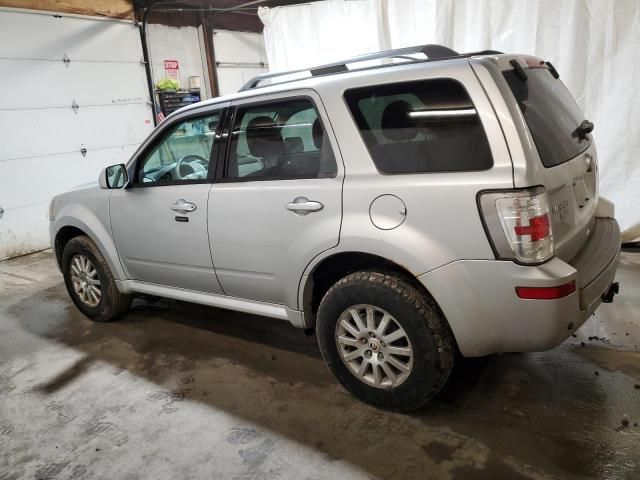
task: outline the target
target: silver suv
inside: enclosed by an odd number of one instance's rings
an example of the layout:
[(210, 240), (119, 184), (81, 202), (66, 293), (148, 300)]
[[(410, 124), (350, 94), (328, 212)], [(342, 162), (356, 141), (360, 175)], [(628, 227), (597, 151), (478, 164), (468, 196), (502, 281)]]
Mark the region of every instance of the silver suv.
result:
[(307, 70), (257, 76), (238, 93), (186, 107), (169, 116), (140, 147), (127, 164), (107, 167), (100, 175), (99, 186), (56, 196), (50, 207), (50, 239), (72, 300), (85, 315), (97, 321), (110, 321), (127, 311), (133, 294), (151, 294), (285, 320), (316, 335), (322, 355), (339, 381), (360, 399), (380, 407), (406, 412), (424, 405), (446, 382), (458, 353), (472, 358), (499, 352), (541, 351), (555, 347), (581, 326), (602, 301), (611, 301), (618, 288), (614, 281), (621, 239), (611, 203), (598, 196), (598, 165), (591, 124), (584, 117), (553, 66), (539, 58), (488, 51), (460, 55), (442, 46), (429, 45), (377, 53)]

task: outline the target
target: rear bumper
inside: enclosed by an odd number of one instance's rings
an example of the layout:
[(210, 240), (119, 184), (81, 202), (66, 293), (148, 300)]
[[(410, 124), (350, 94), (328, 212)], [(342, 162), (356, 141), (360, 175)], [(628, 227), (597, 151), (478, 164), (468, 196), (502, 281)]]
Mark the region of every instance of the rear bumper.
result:
[(611, 285), (617, 269), (620, 252), (621, 240), (620, 230), (615, 218), (596, 218), (594, 229), (589, 241), (582, 249), (569, 263), (577, 272), (576, 285), (580, 295), (580, 309), (592, 314), (601, 302), (602, 293)]
[[(592, 235), (587, 243), (574, 259), (568, 262), (555, 258), (540, 266), (524, 266), (508, 261), (486, 260), (464, 260), (454, 262), (423, 275), (418, 278), (434, 297), (448, 320), (461, 352), (465, 356), (472, 357), (504, 352), (544, 351), (557, 346), (582, 325), (601, 303), (601, 298), (614, 280), (620, 253), (620, 232), (616, 221), (611, 218), (597, 218)], [(563, 285), (575, 280), (577, 291), (565, 297), (551, 300), (532, 300), (519, 298), (514, 291), (517, 286), (548, 287)]]

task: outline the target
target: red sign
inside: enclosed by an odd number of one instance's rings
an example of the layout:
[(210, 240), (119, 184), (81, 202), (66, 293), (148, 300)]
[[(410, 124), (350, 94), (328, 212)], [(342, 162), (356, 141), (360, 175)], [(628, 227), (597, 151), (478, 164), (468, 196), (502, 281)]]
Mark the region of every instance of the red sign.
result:
[(164, 60), (164, 66), (165, 72), (167, 77), (172, 78), (179, 81), (179, 62), (176, 60)]

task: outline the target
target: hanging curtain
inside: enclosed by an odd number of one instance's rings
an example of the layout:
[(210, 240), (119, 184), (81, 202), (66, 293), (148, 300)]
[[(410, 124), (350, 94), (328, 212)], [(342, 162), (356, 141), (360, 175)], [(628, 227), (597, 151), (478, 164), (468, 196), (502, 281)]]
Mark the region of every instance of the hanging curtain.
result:
[(259, 9), (259, 15), (265, 26), (264, 31), (268, 59), (272, 72), (307, 67), (360, 54), (405, 46), (433, 43), (442, 44), (461, 52), (493, 49), (508, 52), (533, 54), (552, 62), (585, 113), (585, 117), (595, 123), (594, 135), (599, 153), (601, 194), (616, 203), (616, 216), (622, 227), (624, 241), (640, 240), (640, 2), (636, 0), (327, 0), (300, 5)]

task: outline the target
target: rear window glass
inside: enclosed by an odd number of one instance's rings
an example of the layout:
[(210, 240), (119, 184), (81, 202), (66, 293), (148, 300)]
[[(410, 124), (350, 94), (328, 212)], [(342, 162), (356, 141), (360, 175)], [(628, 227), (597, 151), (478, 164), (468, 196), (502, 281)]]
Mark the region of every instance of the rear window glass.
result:
[(517, 101), (527, 123), (542, 162), (545, 167), (553, 167), (574, 158), (589, 147), (592, 141), (591, 135), (579, 135), (577, 129), (585, 118), (571, 94), (560, 80), (553, 77), (547, 68), (526, 69), (528, 80), (522, 81), (513, 70), (503, 72), (505, 78)]
[(472, 171), (490, 169), (493, 163), (487, 138), (475, 108), (468, 94), (459, 82), (451, 79), (436, 79), (384, 85), (347, 90), (345, 98), (370, 154), (378, 170), (387, 174)]

